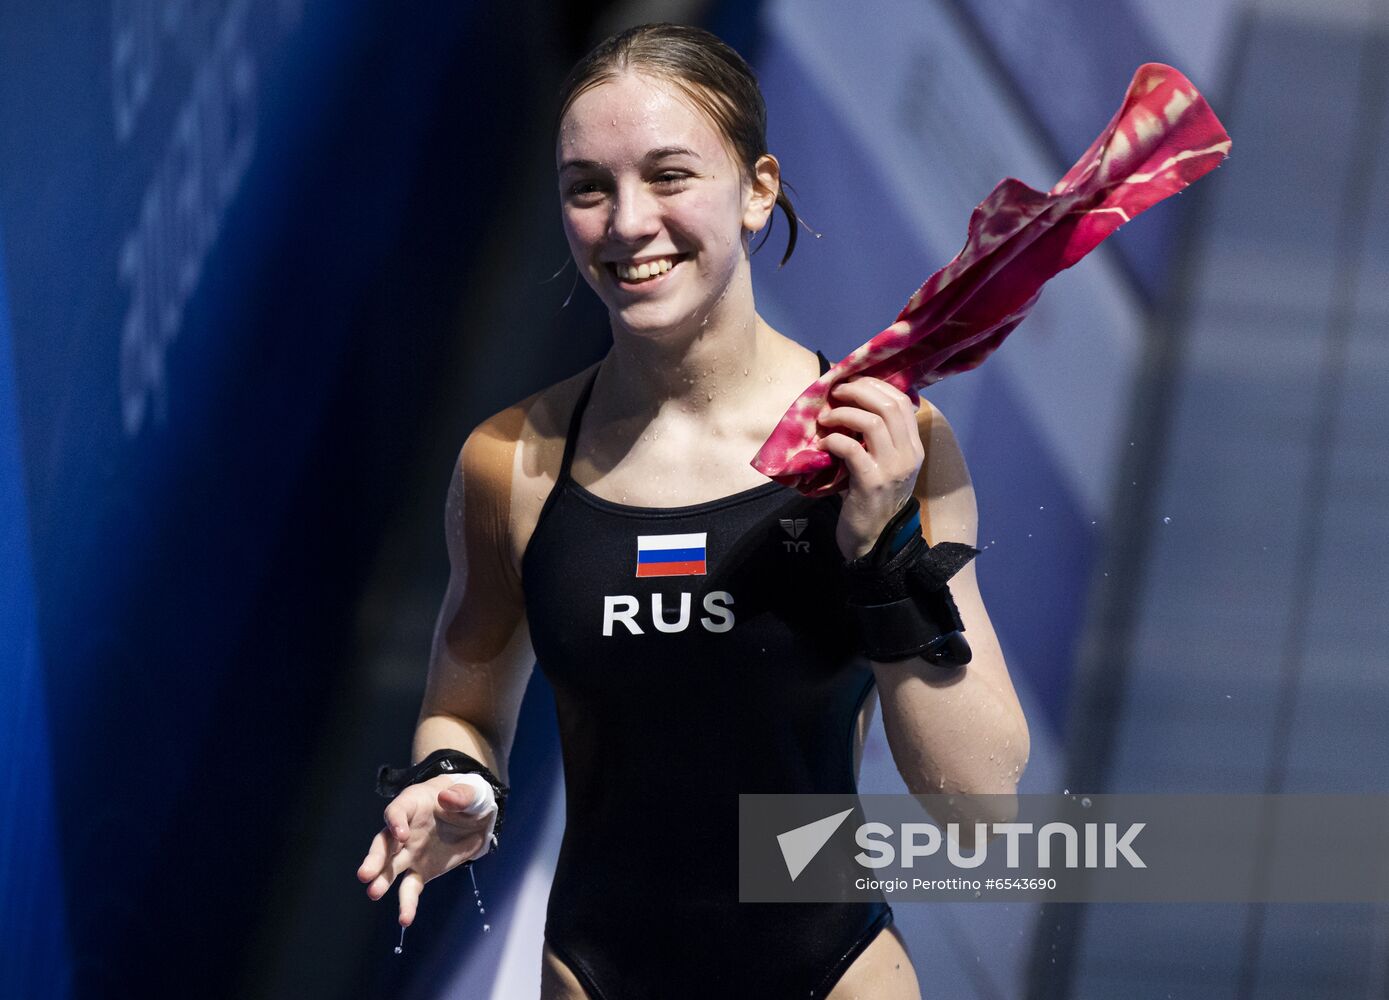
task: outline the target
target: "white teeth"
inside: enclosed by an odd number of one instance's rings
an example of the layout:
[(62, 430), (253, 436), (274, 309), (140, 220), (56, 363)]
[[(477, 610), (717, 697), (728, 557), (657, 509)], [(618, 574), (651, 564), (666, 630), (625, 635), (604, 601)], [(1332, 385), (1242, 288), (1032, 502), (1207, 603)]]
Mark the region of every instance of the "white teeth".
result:
[(643, 263), (635, 266), (619, 263), (614, 266), (620, 278), (629, 281), (644, 280), (664, 273), (674, 267), (674, 261), (668, 257)]

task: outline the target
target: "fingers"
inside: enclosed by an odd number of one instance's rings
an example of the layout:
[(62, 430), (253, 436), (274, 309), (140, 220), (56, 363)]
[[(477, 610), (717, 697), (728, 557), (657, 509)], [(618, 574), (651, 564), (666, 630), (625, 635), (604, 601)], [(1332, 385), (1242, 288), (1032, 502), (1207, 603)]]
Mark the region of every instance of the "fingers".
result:
[(417, 797), (411, 793), (412, 789), (408, 789), (395, 798), (386, 808), (383, 814), (386, 828), (398, 841), (403, 843), (408, 840), (410, 826), (416, 811)]
[[(921, 448), (916, 419), (917, 408), (908, 396), (886, 381), (868, 376), (862, 376), (850, 381), (838, 383), (830, 390), (830, 400), (846, 405), (842, 410), (847, 413), (856, 408), (873, 413), (880, 419), (894, 447), (910, 451)], [(869, 438), (870, 451), (882, 451), (881, 447), (874, 447), (874, 440)], [(859, 430), (864, 430), (862, 426), (850, 425)], [(839, 411), (831, 410), (831, 414)]]
[(367, 894), (370, 899), (377, 900), (383, 897), (400, 874), (409, 870), (414, 857), (408, 848), (400, 851), (390, 856), (378, 874), (372, 879), (367, 889)]
[(860, 391), (866, 392), (870, 398), (876, 398), (884, 405), (891, 405), (909, 413), (915, 413), (919, 403), (914, 403), (911, 397), (886, 380), (868, 376), (858, 376), (849, 380), (837, 383), (831, 390)]
[(402, 843), (383, 829), (371, 839), (371, 845), (357, 870), (357, 878), (364, 882), (370, 882), (379, 875), (392, 855), (401, 849)]
[(843, 427), (858, 431), (862, 436), (868, 452), (876, 458), (888, 456), (897, 446), (895, 439), (888, 425), (880, 415), (872, 411), (853, 406), (837, 406), (830, 409), (818, 417), (818, 422), (823, 425)]
[(367, 894), (373, 899), (378, 899), (388, 889), (400, 868), (400, 854), (407, 853), (412, 821), (417, 811), (417, 797), (406, 791), (392, 800), (383, 813), (385, 827), (375, 837), (367, 854), (357, 872), (358, 880), (370, 883)]
[(357, 876), (360, 881), (367, 882), (376, 876), (384, 866), (388, 850), (386, 845), (388, 839), (382, 831), (373, 838), (370, 847), (357, 872)]
[(418, 905), (418, 900), (424, 885), (424, 879), (414, 870), (406, 872), (401, 880), (398, 893), (399, 909), (399, 922), (402, 927), (409, 927), (414, 921)]
[(846, 434), (835, 432), (822, 437), (820, 443), (823, 448), (844, 461), (849, 470), (852, 479), (856, 482), (866, 482), (876, 470), (875, 462), (861, 443)]

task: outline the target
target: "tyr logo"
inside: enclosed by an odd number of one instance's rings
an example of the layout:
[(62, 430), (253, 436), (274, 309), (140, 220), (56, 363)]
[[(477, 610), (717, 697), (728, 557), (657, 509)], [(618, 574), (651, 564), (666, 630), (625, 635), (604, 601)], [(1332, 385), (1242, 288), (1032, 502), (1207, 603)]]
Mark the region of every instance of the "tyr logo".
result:
[(783, 545), (788, 552), (794, 551), (809, 552), (809, 540), (799, 540), (799, 536), (803, 533), (808, 523), (808, 518), (783, 518), (778, 521), (790, 538), (783, 541)]

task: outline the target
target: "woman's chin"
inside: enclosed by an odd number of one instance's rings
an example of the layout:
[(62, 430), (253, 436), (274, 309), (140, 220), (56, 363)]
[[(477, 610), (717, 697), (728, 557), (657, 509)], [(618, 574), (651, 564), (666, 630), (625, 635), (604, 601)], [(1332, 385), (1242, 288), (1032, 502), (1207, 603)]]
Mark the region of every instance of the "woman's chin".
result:
[(614, 325), (634, 335), (654, 337), (678, 332), (686, 327), (699, 326), (699, 311), (686, 308), (682, 309), (673, 303), (652, 303), (626, 304), (609, 310)]

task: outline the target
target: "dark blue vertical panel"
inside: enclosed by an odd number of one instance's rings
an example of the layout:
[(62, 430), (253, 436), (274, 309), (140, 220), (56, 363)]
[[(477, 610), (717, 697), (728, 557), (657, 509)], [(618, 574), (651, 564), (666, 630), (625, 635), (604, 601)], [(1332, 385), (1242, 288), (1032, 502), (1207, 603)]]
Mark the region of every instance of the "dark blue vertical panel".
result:
[[(506, 158), (505, 99), (519, 76), (479, 5), (440, 5), (410, 17), (372, 3), (257, 0), (186, 3), (68, 1), (0, 8), (0, 226), (8, 269), (4, 426), (5, 547), (28, 557), (4, 562), (6, 657), (20, 657), (5, 679), (25, 808), (4, 832), (4, 858), (20, 857), (40, 877), (6, 867), (6, 906), (40, 892), (48, 908), (18, 912), (29, 924), (32, 966), (80, 995), (234, 994), (242, 958), (293, 833), (282, 825), (313, 784), (309, 761), (350, 651), (353, 600), (410, 457), (454, 304), (448, 282), (476, 248), (459, 236), (483, 231), (498, 203), (478, 197), (481, 177)], [(419, 188), (424, 157), (433, 156), (428, 184)], [(487, 145), (491, 157), (469, 156), (468, 143)], [(41, 765), (50, 749), (55, 784)]]
[(0, 940), (5, 941), (6, 959), (0, 963), (0, 997), (53, 998), (69, 996), (71, 973), (68, 957), (63, 893), (54, 890), (63, 883), (63, 869), (54, 811), (45, 690), (30, 552), (29, 527), (19, 428), (3, 254), (0, 250), (0, 638), (0, 821)]

